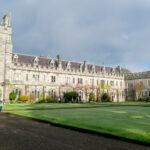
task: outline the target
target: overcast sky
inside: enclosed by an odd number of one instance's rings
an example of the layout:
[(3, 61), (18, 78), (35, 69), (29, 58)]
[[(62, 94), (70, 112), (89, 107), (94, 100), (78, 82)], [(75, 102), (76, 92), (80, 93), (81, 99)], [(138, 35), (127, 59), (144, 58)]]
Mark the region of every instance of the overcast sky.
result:
[(0, 18), (7, 12), (11, 12), (12, 16), (13, 36), (14, 52), (35, 55), (44, 55), (54, 57), (58, 54), (63, 58), (67, 60), (80, 61), (86, 60), (90, 63), (97, 64), (103, 64), (113, 66), (119, 65), (128, 68), (133, 71), (150, 70), (150, 0), (42, 0), (0, 0)]

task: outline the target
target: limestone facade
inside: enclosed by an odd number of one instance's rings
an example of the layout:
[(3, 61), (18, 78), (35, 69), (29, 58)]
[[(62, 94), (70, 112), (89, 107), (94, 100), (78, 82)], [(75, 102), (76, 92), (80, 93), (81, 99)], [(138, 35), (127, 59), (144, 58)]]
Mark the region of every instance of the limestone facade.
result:
[(146, 71), (144, 72), (132, 73), (126, 74), (125, 79), (126, 83), (126, 87), (125, 91), (126, 95), (126, 99), (129, 100), (137, 99), (141, 97), (150, 97), (150, 71)]

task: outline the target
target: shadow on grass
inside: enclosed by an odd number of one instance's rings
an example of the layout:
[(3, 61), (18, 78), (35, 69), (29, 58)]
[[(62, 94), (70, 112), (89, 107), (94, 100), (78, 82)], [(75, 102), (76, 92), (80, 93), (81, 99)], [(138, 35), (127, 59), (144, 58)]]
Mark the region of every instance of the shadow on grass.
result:
[[(14, 117), (16, 116), (21, 118), (21, 119), (25, 118), (30, 120), (37, 121), (43, 123), (49, 124), (53, 126), (59, 127), (71, 130), (83, 133), (90, 134), (98, 136), (101, 136), (107, 138), (113, 139), (117, 139), (119, 141), (124, 141), (130, 143), (132, 143), (145, 146), (150, 146), (150, 143), (148, 142), (141, 141), (133, 139), (132, 139), (125, 137), (117, 135), (115, 135), (111, 133), (107, 133), (99, 131), (97, 131), (85, 128), (69, 125), (59, 122), (58, 123), (55, 119), (47, 120), (39, 118), (31, 112), (32, 116), (33, 117), (27, 116), (22, 116), (18, 114), (4, 113), (10, 116), (14, 116)], [(101, 129), (103, 129), (102, 127)]]
[[(102, 131), (94, 131), (94, 129), (88, 129), (83, 125), (82, 127), (83, 122), (82, 121), (83, 117), (81, 114), (81, 122), (79, 126), (74, 124), (71, 125), (64, 121), (68, 121), (65, 115), (65, 114), (61, 116), (60, 115), (58, 112), (58, 116), (55, 115), (51, 117), (49, 112), (46, 113), (48, 114), (44, 114), (43, 110), (72, 110), (84, 109), (97, 108), (101, 109), (102, 108), (116, 107), (117, 108), (129, 107), (133, 107), (135, 106), (139, 108), (140, 107), (150, 107), (150, 103), (130, 103), (132, 104), (126, 103), (114, 103), (92, 104), (94, 103), (88, 104), (83, 104), (75, 105), (72, 103), (68, 105), (63, 104), (59, 103), (61, 104), (37, 104), (27, 105), (29, 104), (23, 105), (17, 105), (21, 108), (19, 109), (15, 109), (15, 105), (14, 104), (14, 109), (7, 110), (7, 112), (14, 114), (16, 114), (19, 116), (23, 116), (32, 120), (39, 121), (39, 122), (48, 123), (55, 126), (73, 130), (87, 133), (94, 134), (111, 138), (115, 138), (119, 140), (121, 139), (122, 140), (129, 142), (133, 142), (138, 144), (149, 145), (150, 147), (150, 143), (149, 141), (143, 142), (138, 139), (138, 138), (134, 140), (129, 136), (129, 138), (124, 137), (121, 135), (116, 136), (116, 132), (114, 132), (115, 135), (110, 134), (101, 132)], [(34, 110), (40, 111), (38, 113), (35, 111)], [(95, 117), (96, 115), (92, 116)], [(104, 128), (105, 130), (105, 125)]]

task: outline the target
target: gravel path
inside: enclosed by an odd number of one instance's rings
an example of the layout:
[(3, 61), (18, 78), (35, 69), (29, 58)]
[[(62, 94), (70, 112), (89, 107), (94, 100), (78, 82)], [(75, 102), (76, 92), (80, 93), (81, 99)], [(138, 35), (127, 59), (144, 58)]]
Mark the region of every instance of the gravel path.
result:
[(138, 145), (133, 143), (129, 143), (122, 141), (114, 139), (111, 139), (103, 137), (79, 132), (57, 127), (44, 123), (42, 123), (30, 120), (24, 118), (6, 114), (4, 113), (0, 113), (0, 150), (150, 150), (150, 148), (145, 146)]

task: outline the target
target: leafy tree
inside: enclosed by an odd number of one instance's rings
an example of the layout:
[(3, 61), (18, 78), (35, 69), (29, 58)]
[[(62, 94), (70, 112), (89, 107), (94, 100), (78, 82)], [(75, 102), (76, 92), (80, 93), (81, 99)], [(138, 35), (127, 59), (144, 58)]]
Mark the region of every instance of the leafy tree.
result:
[(101, 97), (101, 101), (104, 102), (111, 102), (111, 99), (108, 93), (103, 93)]

